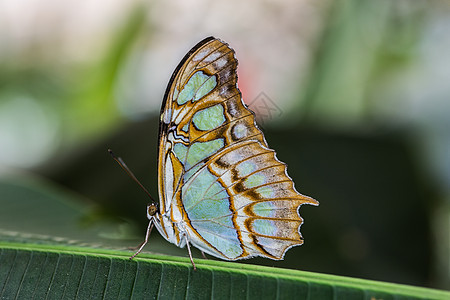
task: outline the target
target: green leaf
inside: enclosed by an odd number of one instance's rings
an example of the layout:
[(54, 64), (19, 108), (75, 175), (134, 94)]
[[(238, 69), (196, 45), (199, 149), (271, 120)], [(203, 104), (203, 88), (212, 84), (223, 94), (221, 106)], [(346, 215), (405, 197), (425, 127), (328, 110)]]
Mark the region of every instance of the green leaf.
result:
[(100, 249), (54, 245), (25, 244), (0, 242), (0, 298), (5, 299), (43, 298), (52, 299), (118, 299), (132, 298), (139, 299), (159, 298), (228, 299), (368, 299), (450, 299), (450, 292), (358, 279), (284, 269), (273, 268), (228, 262), (196, 259), (198, 270), (194, 271), (188, 259), (184, 258), (159, 255), (143, 254), (131, 261), (129, 259), (130, 252)]

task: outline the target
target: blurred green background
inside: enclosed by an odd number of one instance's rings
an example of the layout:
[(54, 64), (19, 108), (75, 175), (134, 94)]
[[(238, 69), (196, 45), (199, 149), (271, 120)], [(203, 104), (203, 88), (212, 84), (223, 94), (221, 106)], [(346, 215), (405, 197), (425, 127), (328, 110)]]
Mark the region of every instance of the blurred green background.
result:
[[(147, 222), (145, 215), (146, 196), (117, 166), (106, 151), (111, 148), (121, 156), (156, 198), (157, 194), (156, 153), (160, 104), (170, 75), (185, 53), (200, 40), (210, 35), (223, 39), (235, 49), (239, 63), (239, 85), (245, 101), (255, 112), (269, 144), (288, 165), (288, 171), (299, 191), (320, 201), (320, 207), (302, 207), (304, 245), (288, 251), (284, 261), (278, 262), (259, 258), (245, 261), (251, 263), (432, 287), (450, 290), (450, 1), (371, 0), (231, 1), (212, 2), (204, 0), (176, 1), (25, 1), (3, 0), (0, 6), (0, 239), (57, 242), (118, 247), (136, 246), (143, 238)], [(186, 250), (171, 245), (154, 232), (146, 250), (186, 256)]]

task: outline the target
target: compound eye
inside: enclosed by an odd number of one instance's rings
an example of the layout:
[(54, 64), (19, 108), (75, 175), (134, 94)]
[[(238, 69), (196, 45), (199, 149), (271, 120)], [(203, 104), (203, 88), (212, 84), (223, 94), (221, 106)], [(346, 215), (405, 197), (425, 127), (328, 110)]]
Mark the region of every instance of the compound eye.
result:
[(154, 216), (157, 212), (158, 211), (157, 206), (153, 203), (152, 203), (147, 206), (147, 215), (149, 218)]

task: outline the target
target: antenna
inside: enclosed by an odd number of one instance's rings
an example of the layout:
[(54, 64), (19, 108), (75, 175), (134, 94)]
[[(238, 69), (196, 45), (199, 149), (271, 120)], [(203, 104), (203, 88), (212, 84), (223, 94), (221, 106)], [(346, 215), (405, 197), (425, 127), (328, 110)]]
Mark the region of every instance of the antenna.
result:
[(122, 159), (123, 158), (118, 157), (113, 153), (111, 149), (108, 149), (108, 151), (112, 157), (122, 168), (139, 186), (143, 189), (145, 193), (149, 196), (153, 203), (156, 203), (153, 198), (149, 192), (140, 182), (133, 173), (128, 167)]

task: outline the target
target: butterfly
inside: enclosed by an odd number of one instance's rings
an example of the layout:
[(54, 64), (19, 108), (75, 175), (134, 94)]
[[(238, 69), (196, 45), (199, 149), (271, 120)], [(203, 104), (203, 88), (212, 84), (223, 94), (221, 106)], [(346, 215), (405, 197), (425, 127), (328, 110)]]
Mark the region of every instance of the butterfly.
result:
[(154, 225), (166, 240), (182, 248), (187, 246), (188, 253), (195, 270), (190, 244), (210, 255), (226, 260), (237, 260), (259, 256), (281, 261), (288, 249), (304, 243), (299, 230), (303, 221), (298, 211), (302, 204), (319, 205), (315, 199), (297, 193), (291, 178), (287, 175), (286, 165), (278, 160), (274, 150), (270, 149), (261, 130), (256, 126), (254, 114), (245, 105), (237, 85), (237, 61), (234, 50), (226, 43), (212, 36), (201, 41), (188, 52), (179, 64), (172, 75), (165, 93), (160, 113), (158, 170), (159, 202), (147, 205), (147, 215), (149, 222), (145, 239), (131, 259), (143, 249)]

